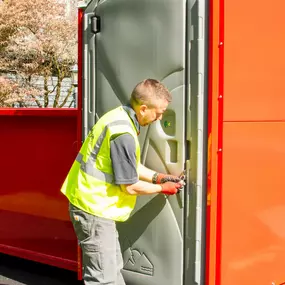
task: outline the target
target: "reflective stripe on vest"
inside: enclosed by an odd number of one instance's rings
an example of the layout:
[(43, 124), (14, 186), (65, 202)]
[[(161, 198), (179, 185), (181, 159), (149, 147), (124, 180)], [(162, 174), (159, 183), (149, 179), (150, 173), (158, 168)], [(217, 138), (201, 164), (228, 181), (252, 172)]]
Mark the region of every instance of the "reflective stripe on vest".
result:
[(118, 120), (120, 121), (111, 122), (110, 124), (106, 125), (104, 129), (99, 137), (96, 142), (94, 148), (91, 153), (86, 163), (83, 160), (83, 155), (79, 152), (76, 158), (76, 161), (80, 163), (80, 167), (82, 171), (91, 176), (105, 182), (110, 183), (110, 184), (114, 182), (114, 178), (113, 175), (104, 172), (94, 167), (99, 152), (102, 144), (106, 135), (107, 129), (110, 127), (120, 125), (125, 125), (131, 128), (133, 128), (130, 122), (125, 120)]

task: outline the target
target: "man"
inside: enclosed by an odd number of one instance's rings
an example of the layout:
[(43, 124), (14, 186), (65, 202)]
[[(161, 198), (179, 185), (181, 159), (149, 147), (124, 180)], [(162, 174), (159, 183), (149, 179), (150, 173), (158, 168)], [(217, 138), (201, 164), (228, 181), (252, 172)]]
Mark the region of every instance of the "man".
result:
[(140, 126), (146, 126), (157, 120), (161, 120), (162, 116), (171, 100), (171, 94), (158, 80), (148, 79), (138, 83), (131, 94), (130, 105), (122, 106), (110, 111), (103, 116), (99, 120), (93, 127), (81, 148), (79, 153), (70, 170), (62, 187), (61, 192), (66, 195), (70, 203), (69, 210), (72, 223), (82, 251), (84, 271), (83, 278), (86, 285), (104, 284), (115, 285), (125, 285), (121, 272), (123, 262), (115, 222), (122, 222), (127, 220), (135, 206), (136, 196), (159, 193), (169, 195), (176, 194), (183, 183), (179, 177), (166, 174), (157, 173), (143, 166), (140, 162), (140, 149), (138, 137)]

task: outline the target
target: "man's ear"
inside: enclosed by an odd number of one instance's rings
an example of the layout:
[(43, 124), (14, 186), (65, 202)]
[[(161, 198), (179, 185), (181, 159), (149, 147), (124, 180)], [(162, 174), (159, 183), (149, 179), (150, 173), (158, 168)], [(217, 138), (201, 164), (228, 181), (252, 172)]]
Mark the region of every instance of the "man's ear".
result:
[(144, 105), (140, 105), (140, 114), (143, 115), (144, 115), (148, 107), (147, 106), (143, 104)]

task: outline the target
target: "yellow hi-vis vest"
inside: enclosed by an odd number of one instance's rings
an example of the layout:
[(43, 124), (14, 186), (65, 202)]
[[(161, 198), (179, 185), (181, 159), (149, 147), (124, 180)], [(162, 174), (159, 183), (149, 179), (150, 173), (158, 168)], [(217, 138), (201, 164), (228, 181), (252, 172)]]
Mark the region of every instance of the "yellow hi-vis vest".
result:
[(102, 116), (89, 133), (62, 186), (61, 191), (68, 199), (70, 203), (84, 211), (97, 216), (118, 221), (123, 221), (127, 220), (135, 206), (136, 200), (136, 196), (131, 195), (121, 189), (119, 185), (114, 184), (112, 165), (110, 154), (110, 145), (111, 139), (121, 134), (127, 133), (133, 136), (136, 147), (137, 169), (140, 162), (140, 148), (136, 129), (129, 115), (124, 111), (123, 107), (119, 107)]

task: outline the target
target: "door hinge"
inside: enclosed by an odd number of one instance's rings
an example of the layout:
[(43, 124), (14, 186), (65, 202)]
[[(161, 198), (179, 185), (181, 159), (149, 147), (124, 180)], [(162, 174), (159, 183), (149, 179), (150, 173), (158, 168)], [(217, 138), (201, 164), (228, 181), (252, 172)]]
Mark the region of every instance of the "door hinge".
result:
[(96, 34), (100, 32), (101, 26), (100, 18), (101, 17), (95, 16), (91, 18), (91, 31), (95, 34)]

